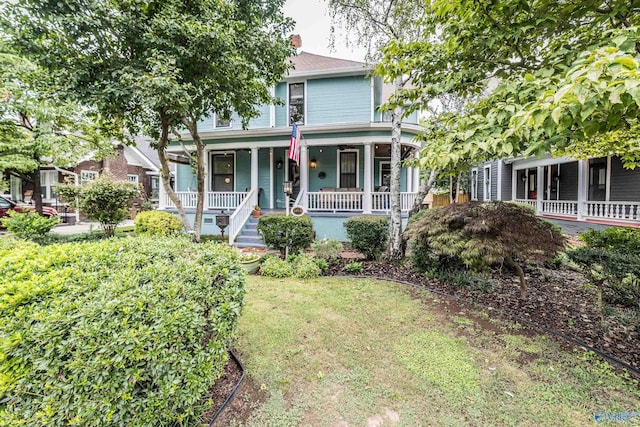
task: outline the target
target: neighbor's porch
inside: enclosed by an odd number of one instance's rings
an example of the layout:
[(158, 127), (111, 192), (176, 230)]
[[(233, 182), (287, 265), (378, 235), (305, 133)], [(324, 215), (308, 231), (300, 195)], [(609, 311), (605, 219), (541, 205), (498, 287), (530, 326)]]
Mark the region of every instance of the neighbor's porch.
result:
[(514, 200), (533, 206), (538, 214), (556, 217), (590, 221), (613, 222), (628, 223), (632, 225), (640, 224), (640, 171), (624, 169), (618, 157), (604, 157), (577, 161), (568, 158), (554, 159), (536, 159), (513, 162), (512, 173), (512, 194)]

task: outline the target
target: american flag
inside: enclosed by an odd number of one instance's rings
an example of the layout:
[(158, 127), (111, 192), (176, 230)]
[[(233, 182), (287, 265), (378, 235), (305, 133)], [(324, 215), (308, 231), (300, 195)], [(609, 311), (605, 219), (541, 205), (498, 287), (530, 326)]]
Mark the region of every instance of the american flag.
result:
[(301, 135), (298, 126), (294, 122), (290, 139), (289, 152), (289, 158), (299, 164), (300, 160), (300, 143)]

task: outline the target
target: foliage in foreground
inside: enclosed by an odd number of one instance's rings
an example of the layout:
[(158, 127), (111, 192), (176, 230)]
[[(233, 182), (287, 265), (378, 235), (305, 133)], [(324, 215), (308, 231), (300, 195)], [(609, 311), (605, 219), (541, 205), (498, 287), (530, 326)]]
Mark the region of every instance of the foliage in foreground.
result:
[(5, 228), (12, 234), (21, 238), (34, 238), (42, 237), (49, 233), (59, 222), (59, 218), (42, 216), (34, 211), (22, 213), (13, 211), (9, 211), (6, 217), (1, 219), (0, 221)]
[(353, 217), (344, 223), (347, 235), (351, 242), (352, 247), (364, 254), (370, 260), (378, 260), (384, 249), (389, 236), (389, 218), (384, 216), (375, 216), (370, 215)]
[(327, 267), (327, 262), (321, 259), (316, 259), (313, 255), (300, 252), (299, 254), (291, 255), (285, 260), (273, 255), (269, 255), (265, 256), (260, 268), (261, 275), (276, 278), (285, 278), (294, 277), (302, 279), (309, 279), (318, 277)]
[(567, 252), (568, 257), (580, 267), (583, 273), (596, 290), (596, 305), (603, 318), (603, 303), (616, 304), (640, 310), (640, 230), (624, 227), (612, 227), (602, 231), (590, 230), (582, 234), (578, 237), (585, 242), (586, 246), (573, 249)]
[(183, 227), (181, 220), (176, 216), (168, 212), (160, 211), (143, 211), (138, 214), (134, 220), (135, 226), (135, 232), (140, 235), (148, 234), (146, 235), (167, 236), (179, 233)]
[(531, 209), (514, 203), (491, 202), (481, 203), (454, 204), (443, 208), (430, 209), (409, 224), (406, 234), (410, 241), (412, 253), (431, 255), (437, 265), (435, 258), (445, 259), (449, 257), (449, 262), (461, 263), (475, 271), (482, 271), (495, 264), (508, 263), (517, 270), (520, 280), (520, 299), (526, 299), (526, 283), (520, 262), (543, 262), (554, 257), (563, 248), (565, 240), (556, 226), (537, 217)]
[(58, 186), (58, 192), (62, 200), (69, 202), (73, 208), (79, 209), (91, 220), (98, 221), (103, 228), (107, 237), (113, 236), (117, 225), (129, 217), (127, 210), (132, 204), (134, 198), (140, 195), (140, 191), (137, 185), (124, 181), (118, 181), (111, 174), (104, 173), (95, 180), (81, 186), (67, 184)]
[(257, 228), (259, 233), (265, 244), (274, 249), (278, 249), (283, 256), (289, 253), (296, 253), (307, 248), (314, 241), (314, 233), (311, 219), (307, 216), (287, 216), (278, 213), (261, 216)]
[(325, 260), (327, 263), (334, 264), (338, 261), (344, 249), (343, 244), (339, 241), (335, 239), (327, 238), (322, 238), (324, 239), (317, 240), (312, 243), (312, 248), (316, 257)]
[(203, 395), (221, 374), (227, 357), (226, 344), (236, 325), (244, 300), (245, 275), (238, 265), (235, 252), (214, 244), (195, 245), (184, 238), (141, 238), (106, 239), (96, 243), (67, 244), (42, 247), (26, 242), (0, 238), (0, 417), (3, 426), (40, 426), (63, 425), (105, 426), (194, 425), (201, 410)]

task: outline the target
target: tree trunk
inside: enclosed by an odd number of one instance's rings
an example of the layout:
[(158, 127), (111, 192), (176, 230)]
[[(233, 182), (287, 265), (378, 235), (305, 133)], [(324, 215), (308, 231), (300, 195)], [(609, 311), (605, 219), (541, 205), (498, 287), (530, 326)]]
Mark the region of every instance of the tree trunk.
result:
[(435, 170), (431, 170), (430, 174), (428, 179), (421, 179), (419, 191), (416, 199), (412, 208), (409, 213), (409, 217), (417, 213), (421, 210), (422, 206), (422, 202), (429, 192), (436, 180), (438, 176), (438, 172)]
[(455, 201), (453, 197), (453, 178), (451, 175), (449, 178), (449, 199), (450, 204), (453, 204)]
[(173, 190), (170, 185), (170, 172), (168, 164), (168, 159), (166, 155), (166, 149), (168, 142), (169, 126), (168, 119), (163, 111), (160, 111), (161, 127), (161, 133), (157, 148), (159, 159), (161, 166), (161, 175), (164, 189), (169, 197), (176, 207), (181, 219), (186, 232), (191, 232), (191, 226), (185, 212), (183, 205)]
[(515, 262), (511, 257), (505, 258), (509, 264), (515, 269), (519, 277), (520, 287), (520, 300), (522, 301), (526, 300), (527, 296), (527, 292), (526, 281), (525, 277), (524, 272), (520, 265)]
[(455, 203), (458, 203), (459, 201), (460, 192), (461, 178), (461, 173), (459, 173), (457, 177), (456, 188), (456, 192)]
[(194, 232), (193, 238), (195, 242), (200, 242), (204, 205), (205, 191), (205, 175), (204, 164), (205, 162), (204, 147), (197, 128), (197, 122), (194, 120), (190, 120), (187, 118), (183, 118), (183, 122), (189, 131), (196, 147), (196, 157), (197, 167), (196, 171), (197, 187), (197, 200), (195, 216), (193, 228)]
[(32, 180), (33, 184), (33, 190), (32, 199), (35, 205), (35, 209), (38, 214), (42, 215), (43, 211), (43, 207), (41, 190), (40, 179), (40, 171), (39, 167), (34, 169), (31, 175)]
[[(399, 261), (404, 255), (402, 240), (401, 204), (400, 193), (401, 146), (401, 129), (402, 107), (398, 106), (392, 110), (391, 158), (390, 191), (391, 202), (390, 231), (388, 250), (388, 258), (392, 261)], [(395, 90), (396, 92), (402, 87), (402, 78), (400, 77), (395, 80)]]

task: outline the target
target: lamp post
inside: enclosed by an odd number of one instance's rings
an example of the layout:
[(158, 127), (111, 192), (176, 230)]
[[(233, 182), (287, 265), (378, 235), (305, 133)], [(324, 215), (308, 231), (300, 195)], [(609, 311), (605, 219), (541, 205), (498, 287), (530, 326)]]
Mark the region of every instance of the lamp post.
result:
[(286, 181), (283, 183), (284, 191), (285, 195), (286, 193), (286, 199), (285, 204), (286, 202), (286, 216), (289, 216), (289, 210), (290, 198), (293, 192), (293, 182), (291, 181)]

